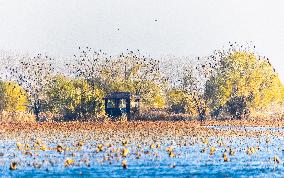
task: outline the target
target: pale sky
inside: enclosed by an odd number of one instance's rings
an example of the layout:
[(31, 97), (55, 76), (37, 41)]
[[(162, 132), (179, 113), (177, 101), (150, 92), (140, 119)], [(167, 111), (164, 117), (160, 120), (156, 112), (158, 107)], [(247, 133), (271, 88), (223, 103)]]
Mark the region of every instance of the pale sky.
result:
[(87, 46), (97, 49), (102, 49), (111, 54), (116, 54), (127, 49), (140, 49), (143, 53), (160, 57), (168, 55), (183, 56), (202, 56), (210, 54), (214, 49), (220, 49), (231, 41), (243, 43), (252, 41), (260, 55), (264, 55), (271, 59), (272, 63), (280, 74), (283, 82), (284, 80), (284, 1), (279, 0), (157, 0), (0, 0), (0, 50), (24, 53), (45, 53), (66, 58), (77, 52), (77, 46)]

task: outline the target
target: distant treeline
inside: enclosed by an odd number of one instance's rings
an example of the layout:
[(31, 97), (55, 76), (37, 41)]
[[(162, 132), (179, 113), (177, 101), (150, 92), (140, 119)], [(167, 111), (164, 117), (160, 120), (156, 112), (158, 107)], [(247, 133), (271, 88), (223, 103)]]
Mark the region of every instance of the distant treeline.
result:
[(211, 55), (204, 57), (197, 57), (189, 60), (185, 58), (162, 59), (155, 59), (141, 55), (139, 51), (127, 51), (117, 56), (109, 56), (105, 53), (88, 48), (79, 48), (79, 53), (59, 68), (57, 64), (59, 60), (40, 54), (34, 57), (18, 57), (15, 65), (6, 66), (3, 72), (5, 76), (0, 84), (0, 93), (1, 97), (0, 110), (6, 112), (24, 112), (35, 113), (45, 117), (56, 118), (98, 118), (105, 115), (104, 110), (103, 97), (110, 92), (119, 91), (127, 91), (141, 96), (142, 110), (157, 109), (172, 113), (182, 113), (202, 118), (202, 116), (243, 118), (256, 111), (268, 109), (272, 105), (281, 105), (284, 100), (284, 88), (277, 74), (267, 58), (259, 56), (254, 52), (254, 48), (249, 46), (243, 47), (235, 44), (229, 44), (228, 49), (216, 50)]

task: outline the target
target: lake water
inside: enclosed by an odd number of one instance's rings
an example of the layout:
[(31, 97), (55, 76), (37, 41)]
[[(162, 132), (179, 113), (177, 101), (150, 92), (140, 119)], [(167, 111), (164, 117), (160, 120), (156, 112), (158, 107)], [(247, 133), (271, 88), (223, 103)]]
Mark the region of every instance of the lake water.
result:
[[(272, 159), (277, 155), (282, 160), (284, 160), (284, 138), (281, 136), (268, 136), (259, 137), (244, 137), (246, 136), (234, 137), (228, 136), (216, 137), (212, 136), (208, 138), (209, 144), (207, 145), (199, 141), (195, 142), (198, 138), (188, 137), (181, 138), (195, 144), (177, 145), (175, 140), (166, 140), (161, 144), (161, 148), (150, 149), (148, 145), (142, 145), (142, 148), (137, 148), (137, 144), (129, 144), (127, 147), (131, 153), (125, 158), (112, 156), (109, 160), (104, 160), (107, 155), (112, 153), (107, 150), (97, 153), (95, 147), (98, 143), (94, 141), (84, 145), (81, 150), (73, 151), (67, 151), (64, 153), (59, 153), (55, 150), (42, 151), (38, 150), (30, 150), (33, 156), (25, 154), (16, 148), (16, 143), (14, 140), (6, 141), (0, 139), (0, 152), (5, 154), (0, 159), (0, 177), (245, 177), (249, 176), (258, 177), (284, 177), (284, 168), (283, 161), (278, 164)], [(260, 131), (271, 130), (277, 132), (283, 132), (283, 128), (247, 127), (230, 127), (212, 126), (211, 128), (217, 129), (256, 130), (262, 130)], [(176, 157), (171, 158), (166, 150), (169, 145), (173, 146)], [(249, 156), (246, 152), (249, 147), (259, 147), (259, 150)], [(18, 163), (17, 170), (9, 171), (9, 164), (14, 161)], [(64, 163), (67, 158), (74, 160), (74, 164), (65, 168)], [(228, 147), (234, 149), (236, 153), (233, 157), (228, 154)], [(121, 165), (122, 160), (126, 160), (128, 168), (124, 170)], [(213, 155), (209, 155), (210, 149), (213, 145), (217, 149)], [(229, 162), (225, 162), (222, 156), (225, 151), (229, 158)], [(138, 160), (136, 154), (137, 150), (142, 154)], [(46, 144), (50, 147), (56, 147), (53, 142)], [(218, 141), (222, 141), (223, 146), (218, 146)], [(73, 141), (71, 138), (69, 143), (66, 144), (71, 146)], [(40, 168), (35, 168), (35, 164), (40, 165)], [(204, 152), (200, 151), (205, 148)], [(115, 148), (116, 143), (113, 143)]]

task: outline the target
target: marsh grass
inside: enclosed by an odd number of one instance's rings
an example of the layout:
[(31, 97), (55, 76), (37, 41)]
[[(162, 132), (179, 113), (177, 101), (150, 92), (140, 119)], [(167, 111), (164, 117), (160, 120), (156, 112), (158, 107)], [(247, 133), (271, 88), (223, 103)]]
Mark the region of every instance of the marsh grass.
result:
[[(149, 110), (144, 110), (140, 111), (139, 115), (135, 115), (128, 118), (124, 116), (117, 118), (112, 118), (104, 114), (100, 115), (99, 117), (94, 115), (89, 115), (83, 118), (71, 120), (67, 120), (63, 118), (63, 117), (59, 115), (55, 115), (51, 113), (41, 113), (41, 118), (38, 122), (64, 122), (73, 121), (101, 123), (119, 122), (123, 123), (129, 121), (198, 121), (199, 119), (198, 115), (184, 114), (180, 113), (178, 114), (165, 111), (167, 110), (159, 109), (151, 110), (147, 109)], [(284, 105), (272, 105), (269, 109), (257, 110), (252, 110), (249, 118), (241, 120), (254, 121), (284, 121)], [(0, 122), (36, 122), (36, 118), (34, 114), (26, 112), (21, 112), (19, 111), (15, 112), (11, 112), (3, 111), (0, 115)], [(234, 120), (237, 120), (224, 113), (221, 113), (220, 117), (216, 118), (213, 118), (207, 115), (206, 120), (211, 121)]]
[(252, 110), (250, 115), (250, 119), (259, 120), (257, 119), (266, 120), (284, 120), (284, 105), (282, 104), (273, 104), (268, 107), (270, 108), (256, 110)]
[(25, 112), (19, 112), (21, 111), (13, 112), (9, 112), (3, 111), (2, 113), (1, 111), (0, 117), (0, 121), (3, 122), (36, 122), (35, 116), (32, 114)]

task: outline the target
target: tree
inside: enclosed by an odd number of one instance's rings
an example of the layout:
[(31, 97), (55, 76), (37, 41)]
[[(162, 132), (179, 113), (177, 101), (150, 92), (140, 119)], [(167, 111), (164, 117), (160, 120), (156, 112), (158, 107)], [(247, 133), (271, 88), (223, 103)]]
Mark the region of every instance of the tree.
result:
[[(267, 107), (271, 104), (283, 101), (284, 88), (277, 74), (271, 65), (268, 59), (258, 56), (254, 52), (247, 50), (238, 50), (234, 48), (219, 53), (220, 59), (216, 68), (215, 72), (206, 83), (205, 94), (206, 99), (212, 110), (222, 107), (226, 107), (228, 111), (233, 109), (229, 106), (237, 105), (231, 103), (238, 101), (241, 97), (244, 101), (242, 102), (247, 106), (242, 108), (244, 110), (247, 108), (251, 110), (258, 109), (262, 109)], [(242, 113), (245, 111), (237, 111)]]
[(69, 64), (71, 76), (81, 77), (85, 80), (92, 85), (96, 84), (100, 88), (106, 93), (110, 93), (116, 91), (126, 92), (130, 92), (133, 94), (137, 94), (141, 96), (141, 101), (145, 107), (153, 107), (160, 108), (164, 107), (165, 103), (164, 98), (164, 91), (163, 91), (165, 83), (163, 78), (160, 72), (160, 68), (159, 61), (141, 56), (133, 51), (128, 51), (117, 56), (108, 56), (104, 53), (100, 51), (98, 52), (91, 50), (91, 48), (80, 48), (81, 52), (79, 55), (75, 55), (75, 64)]
[(18, 65), (9, 66), (7, 67), (10, 72), (10, 81), (14, 81), (22, 87), (26, 92), (29, 101), (30, 107), (36, 115), (37, 121), (39, 118), (39, 112), (46, 110), (42, 104), (47, 98), (46, 91), (49, 83), (51, 79), (55, 72), (53, 62), (55, 61), (47, 56), (43, 56), (42, 54), (39, 54), (31, 59), (29, 56), (24, 57), (20, 59)]
[(57, 75), (59, 76), (54, 77), (48, 88), (47, 95), (48, 93), (48, 99), (47, 101), (50, 111), (62, 115), (66, 119), (79, 119), (88, 116), (98, 116), (102, 110), (102, 99), (105, 93), (101, 89), (95, 86), (90, 86), (86, 80), (80, 79), (72, 79), (61, 75)]
[(14, 112), (19, 112), (17, 111), (23, 112), (27, 111), (27, 109), (28, 101), (26, 92), (18, 84), (14, 82), (0, 82), (0, 88), (1, 102), (0, 107), (1, 111)]
[[(198, 116), (200, 120), (204, 120), (207, 114), (207, 104), (204, 98), (204, 86), (206, 81), (210, 76), (212, 72), (213, 66), (210, 62), (212, 57), (210, 56), (203, 58), (199, 57), (192, 59), (185, 58), (185, 59), (181, 58), (179, 59), (175, 58), (173, 59), (178, 60), (178, 64), (174, 65), (166, 65), (167, 69), (165, 72), (170, 80), (171, 83), (167, 93), (167, 102), (169, 111), (177, 113), (182, 112), (180, 113), (185, 113), (190, 114), (193, 116)], [(178, 75), (172, 75), (172, 73), (176, 74), (177, 71)], [(176, 65), (182, 65), (177, 67)]]
[(169, 91), (168, 90), (166, 101), (167, 99), (167, 104), (169, 107), (169, 111), (175, 113), (185, 113), (189, 114), (193, 116), (196, 116), (198, 113), (195, 101), (194, 100), (192, 95), (186, 91), (184, 90), (177, 89), (173, 89)]

